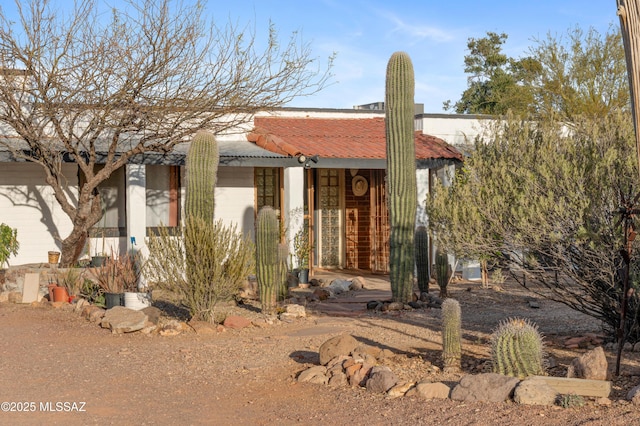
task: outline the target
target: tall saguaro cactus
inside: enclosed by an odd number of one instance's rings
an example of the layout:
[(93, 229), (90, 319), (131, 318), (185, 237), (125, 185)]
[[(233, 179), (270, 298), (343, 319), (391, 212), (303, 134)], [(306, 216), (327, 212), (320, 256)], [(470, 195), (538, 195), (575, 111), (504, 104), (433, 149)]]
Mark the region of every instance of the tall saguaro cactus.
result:
[(414, 133), (414, 99), (415, 83), (413, 67), (410, 57), (405, 52), (395, 52), (388, 62), (386, 74), (385, 111), (388, 196), (391, 229), (390, 234), (390, 278), (393, 300), (400, 302), (409, 302), (412, 298), (414, 262), (414, 232), (417, 203), (415, 146)]
[(189, 148), (186, 160), (186, 172), (187, 176), (185, 204), (185, 216), (197, 216), (208, 222), (213, 221), (214, 215), (214, 193), (216, 184), (219, 159), (219, 150), (214, 134), (202, 131), (195, 135)]
[(257, 220), (256, 241), (256, 271), (259, 293), (263, 312), (268, 313), (273, 313), (275, 309), (278, 295), (278, 288), (277, 284), (280, 279), (279, 268), (280, 259), (278, 246), (279, 240), (279, 226), (277, 216), (275, 210), (269, 206), (265, 206), (259, 211)]

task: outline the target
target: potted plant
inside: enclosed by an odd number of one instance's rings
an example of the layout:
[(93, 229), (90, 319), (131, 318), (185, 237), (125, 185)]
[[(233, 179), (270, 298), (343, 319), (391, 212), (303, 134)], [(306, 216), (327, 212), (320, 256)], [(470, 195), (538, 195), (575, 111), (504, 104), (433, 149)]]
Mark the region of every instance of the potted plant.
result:
[(118, 260), (121, 266), (121, 272), (124, 285), (124, 306), (136, 310), (141, 310), (151, 305), (151, 290), (145, 285), (141, 279), (141, 274), (143, 269), (142, 258), (139, 253), (129, 253), (119, 257)]
[(95, 273), (98, 284), (104, 292), (105, 300), (105, 304), (108, 309), (115, 306), (124, 306), (124, 284), (121, 261), (113, 256), (106, 257), (103, 265), (95, 268)]
[(69, 267), (71, 268), (62, 269), (58, 270), (57, 275), (57, 281), (58, 285), (67, 289), (69, 300), (71, 303), (76, 297), (80, 296), (82, 288), (82, 275), (79, 268)]
[(297, 267), (299, 271), (298, 277), (301, 284), (307, 284), (309, 277), (309, 261), (311, 246), (307, 227), (303, 225), (301, 229), (294, 235), (294, 251), (297, 261)]

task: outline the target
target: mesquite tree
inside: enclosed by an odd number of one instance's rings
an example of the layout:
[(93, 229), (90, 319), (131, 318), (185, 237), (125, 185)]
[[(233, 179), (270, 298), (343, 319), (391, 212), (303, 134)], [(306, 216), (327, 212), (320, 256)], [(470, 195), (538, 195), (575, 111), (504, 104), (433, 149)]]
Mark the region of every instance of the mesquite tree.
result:
[(391, 57), (388, 63), (386, 74), (385, 107), (388, 197), (390, 220), (390, 278), (393, 300), (401, 302), (411, 302), (413, 288), (414, 254), (414, 235), (417, 200), (414, 130), (414, 94), (415, 84), (413, 66), (410, 58), (405, 52), (396, 52)]
[[(288, 43), (281, 43), (275, 30), (271, 26), (263, 51), (258, 51), (255, 33), (233, 24), (221, 25), (205, 19), (203, 2), (175, 2), (171, 0), (127, 0), (117, 8), (107, 9), (96, 0), (78, 0), (66, 9), (47, 1), (15, 0), (17, 18), (10, 15), (9, 6), (3, 4), (0, 13), (0, 125), (8, 137), (0, 140), (0, 147), (11, 152), (15, 159), (40, 165), (56, 199), (72, 224), (70, 235), (61, 236), (61, 267), (75, 262), (82, 252), (90, 229), (101, 220), (103, 210), (99, 187), (115, 171), (135, 157), (148, 152), (166, 153), (202, 129), (210, 130), (215, 134), (247, 122), (254, 112), (280, 107), (297, 97), (312, 94), (323, 88), (330, 77), (331, 57), (324, 71), (311, 54), (310, 47), (295, 34)], [(71, 176), (64, 176), (63, 161), (74, 161), (80, 169)], [(77, 192), (70, 190), (68, 182), (75, 182), (77, 173), (82, 176)]]

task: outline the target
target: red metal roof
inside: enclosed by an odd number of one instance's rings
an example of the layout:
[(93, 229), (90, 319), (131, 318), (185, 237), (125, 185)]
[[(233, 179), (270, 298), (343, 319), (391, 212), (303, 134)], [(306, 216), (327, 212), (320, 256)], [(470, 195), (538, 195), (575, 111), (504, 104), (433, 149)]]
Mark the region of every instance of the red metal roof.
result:
[[(326, 118), (259, 117), (254, 118), (254, 131), (247, 136), (248, 140), (269, 151), (285, 155), (296, 156), (301, 154), (308, 155), (318, 155), (325, 158), (386, 159), (385, 123), (383, 117), (354, 119)], [(456, 149), (440, 138), (416, 132), (416, 159), (454, 159), (462, 161), (462, 154)]]

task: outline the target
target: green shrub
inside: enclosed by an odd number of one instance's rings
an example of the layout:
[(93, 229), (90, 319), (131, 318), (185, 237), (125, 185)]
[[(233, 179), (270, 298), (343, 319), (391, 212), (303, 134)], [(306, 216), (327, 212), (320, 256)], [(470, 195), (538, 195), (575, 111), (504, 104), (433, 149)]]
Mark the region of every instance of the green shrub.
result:
[(17, 229), (14, 229), (3, 223), (0, 226), (0, 269), (5, 265), (9, 266), (8, 260), (11, 255), (16, 256), (19, 248), (19, 243), (17, 239)]
[(185, 226), (181, 233), (172, 236), (166, 228), (161, 228), (159, 235), (148, 238), (149, 256), (144, 266), (144, 275), (153, 285), (177, 294), (194, 319), (212, 322), (216, 319), (215, 309), (218, 302), (232, 299), (237, 293), (254, 268), (254, 245), (249, 239), (238, 232), (236, 226), (225, 226), (221, 220), (212, 223), (195, 216), (185, 218)]

